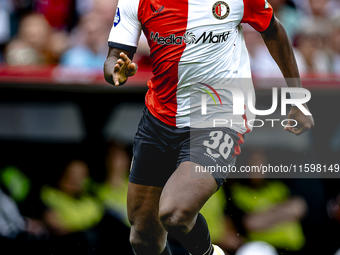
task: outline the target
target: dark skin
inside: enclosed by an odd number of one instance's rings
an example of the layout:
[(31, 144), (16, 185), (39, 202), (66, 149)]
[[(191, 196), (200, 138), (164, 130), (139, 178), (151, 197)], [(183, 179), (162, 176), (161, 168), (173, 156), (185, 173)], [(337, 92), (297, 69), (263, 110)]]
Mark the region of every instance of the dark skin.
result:
[(122, 83), (126, 82), (128, 78), (136, 74), (138, 68), (136, 64), (131, 61), (133, 57), (133, 52), (123, 51), (119, 49), (110, 47), (108, 54), (107, 59), (104, 64), (104, 76), (106, 81), (114, 86), (118, 86)]
[[(131, 230), (130, 241), (136, 254), (159, 255), (165, 248), (167, 232), (176, 237), (179, 242), (192, 228), (195, 224), (198, 212), (205, 203), (214, 193), (217, 187), (215, 180), (209, 173), (203, 173), (205, 178), (193, 178), (189, 176), (195, 164), (190, 162), (183, 162), (175, 171), (163, 188), (136, 184), (130, 182), (128, 189), (128, 214), (131, 225)], [(301, 87), (298, 70), (291, 44), (285, 31), (281, 23), (276, 18), (271, 27), (262, 34), (264, 40), (272, 56), (277, 63), (287, 81), (288, 86), (293, 87)], [(137, 65), (131, 61), (133, 54), (119, 49), (110, 48), (108, 56), (104, 68), (105, 77), (106, 81), (115, 86), (119, 86), (136, 73), (137, 69)], [(296, 107), (292, 107), (289, 114), (289, 119), (295, 119), (299, 124), (298, 128), (286, 127), (285, 130), (293, 133), (299, 135), (307, 131), (315, 125), (312, 116), (306, 116)]]
[[(275, 19), (275, 21), (271, 28), (269, 28), (266, 32), (261, 35), (271, 55), (276, 62), (286, 80), (288, 87), (301, 87), (300, 77), (296, 61), (294, 55), (292, 47), (285, 30), (279, 20)], [(300, 135), (309, 130), (314, 126), (314, 120), (312, 116), (306, 116), (296, 107), (293, 105), (289, 114), (289, 119), (294, 119), (300, 124), (296, 127), (286, 127), (285, 130), (292, 133), (296, 135)], [(306, 104), (302, 105), (309, 111)], [(287, 123), (291, 125), (294, 123)]]

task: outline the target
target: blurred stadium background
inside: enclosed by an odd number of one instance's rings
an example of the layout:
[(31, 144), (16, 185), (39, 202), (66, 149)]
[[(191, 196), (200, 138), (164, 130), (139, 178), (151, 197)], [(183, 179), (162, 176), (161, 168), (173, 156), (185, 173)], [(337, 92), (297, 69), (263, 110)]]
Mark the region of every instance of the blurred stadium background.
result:
[[(133, 254), (128, 242), (129, 228), (125, 209), (127, 182), (133, 137), (142, 112), (147, 80), (151, 77), (151, 67), (146, 40), (142, 36), (139, 49), (133, 60), (139, 64), (139, 72), (124, 87), (115, 88), (105, 83), (102, 71), (108, 48), (107, 40), (116, 9), (116, 0), (0, 0), (0, 255), (31, 253), (38, 254), (109, 254)], [(260, 175), (249, 175), (249, 179), (241, 180), (230, 179), (203, 210), (211, 229), (212, 239), (231, 255), (265, 254), (314, 254), (333, 255), (340, 247), (340, 179), (305, 174), (292, 179), (265, 179)], [(237, 164), (241, 165), (318, 163), (329, 165), (339, 163), (340, 149), (340, 27), (340, 0), (268, 0), (273, 7), (276, 15), (284, 25), (293, 44), (304, 87), (311, 91), (312, 99), (309, 105), (317, 125), (312, 131), (297, 138), (285, 132), (281, 127), (256, 129), (247, 137)], [(244, 24), (245, 37), (251, 60), (251, 65), (257, 91), (257, 108), (269, 109), (271, 103), (271, 87), (277, 78), (282, 78), (278, 68), (271, 58), (259, 34)], [(169, 237), (174, 254), (186, 254), (173, 238)], [(254, 243), (253, 252), (239, 246), (252, 241), (263, 241), (267, 243)], [(279, 120), (284, 117), (275, 115)]]

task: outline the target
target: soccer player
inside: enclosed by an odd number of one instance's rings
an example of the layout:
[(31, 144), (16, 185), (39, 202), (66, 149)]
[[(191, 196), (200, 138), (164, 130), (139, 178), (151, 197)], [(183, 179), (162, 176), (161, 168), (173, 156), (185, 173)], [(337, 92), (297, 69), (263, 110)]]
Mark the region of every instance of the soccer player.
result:
[[(261, 34), (272, 56), (281, 70), (284, 78), (297, 78), (287, 81), (289, 87), (301, 87), (298, 70), (290, 42), (282, 25), (275, 17), (271, 5), (265, 0), (204, 0), (119, 0), (114, 23), (109, 38), (109, 53), (104, 66), (105, 80), (116, 86), (122, 85), (137, 72), (137, 65), (131, 61), (136, 50), (142, 29), (149, 43), (153, 65), (153, 76), (148, 82), (148, 91), (145, 98), (146, 106), (135, 137), (133, 152), (134, 156), (130, 173), (128, 191), (128, 214), (131, 225), (130, 241), (136, 255), (167, 255), (172, 254), (166, 242), (168, 233), (177, 239), (190, 254), (197, 255), (224, 254), (220, 248), (211, 244), (207, 223), (199, 211), (206, 202), (222, 184), (226, 177), (207, 172), (200, 172), (202, 178), (193, 178), (190, 174), (192, 167), (218, 163), (222, 165), (233, 165), (238, 154), (245, 135), (251, 131), (249, 126), (236, 125), (215, 130), (211, 129), (203, 130), (195, 135), (190, 135), (190, 110), (194, 111), (190, 104), (190, 91), (191, 79), (206, 80), (210, 78), (228, 79), (251, 78), (249, 59), (243, 36), (241, 23), (248, 23)], [(304, 115), (297, 107), (292, 106), (288, 117), (297, 121), (300, 126), (284, 128), (288, 131), (298, 135), (308, 130), (314, 125), (312, 116)], [(239, 118), (246, 120), (249, 114), (249, 109), (245, 109), (245, 114), (234, 116), (231, 111), (217, 112), (216, 116), (220, 115), (240, 122)], [(214, 91), (213, 85), (207, 84), (208, 88)], [(200, 145), (205, 138), (204, 146)]]

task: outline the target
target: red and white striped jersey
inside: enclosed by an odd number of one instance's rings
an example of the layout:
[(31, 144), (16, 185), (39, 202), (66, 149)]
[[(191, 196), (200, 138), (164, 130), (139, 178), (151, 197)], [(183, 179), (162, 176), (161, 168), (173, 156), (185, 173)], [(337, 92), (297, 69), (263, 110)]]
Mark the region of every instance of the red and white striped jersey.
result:
[[(109, 46), (133, 52), (136, 50), (142, 29), (147, 39), (150, 49), (150, 56), (153, 62), (153, 76), (148, 82), (149, 89), (145, 98), (146, 105), (151, 113), (166, 124), (180, 128), (190, 126), (190, 80), (194, 78), (196, 80), (214, 78), (228, 79), (233, 78), (251, 78), (251, 74), (248, 54), (244, 40), (241, 23), (248, 23), (260, 32), (264, 32), (274, 19), (272, 7), (268, 4), (267, 0), (208, 0), (204, 1), (198, 0), (119, 0), (113, 26), (109, 38)], [(245, 119), (250, 112), (246, 109), (245, 116), (232, 116), (231, 110), (229, 118), (233, 118), (235, 122)], [(240, 125), (232, 127), (238, 132), (243, 133), (250, 132), (249, 128)]]

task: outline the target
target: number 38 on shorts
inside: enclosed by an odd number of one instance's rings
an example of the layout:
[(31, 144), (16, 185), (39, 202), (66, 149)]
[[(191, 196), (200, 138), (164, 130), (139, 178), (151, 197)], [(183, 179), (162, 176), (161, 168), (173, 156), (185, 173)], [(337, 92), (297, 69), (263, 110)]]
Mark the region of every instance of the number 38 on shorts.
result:
[(205, 140), (204, 139), (203, 144), (206, 148), (206, 152), (210, 155), (215, 158), (219, 158), (221, 156), (225, 159), (227, 159), (232, 151), (234, 145), (234, 141), (230, 136), (228, 133), (223, 134), (223, 131), (211, 131), (209, 135), (209, 140)]
[[(222, 128), (206, 128), (191, 130), (190, 135), (191, 135), (190, 144), (190, 161), (198, 164), (202, 166), (211, 166), (217, 164), (221, 166), (234, 165), (236, 161), (236, 156), (240, 154), (241, 150), (240, 145), (244, 143), (244, 135), (236, 132), (236, 131), (226, 127)], [(222, 176), (223, 180), (227, 176)]]

